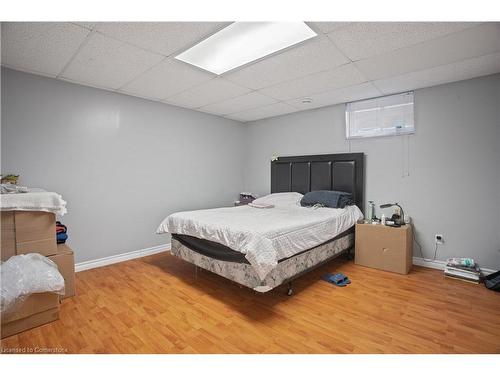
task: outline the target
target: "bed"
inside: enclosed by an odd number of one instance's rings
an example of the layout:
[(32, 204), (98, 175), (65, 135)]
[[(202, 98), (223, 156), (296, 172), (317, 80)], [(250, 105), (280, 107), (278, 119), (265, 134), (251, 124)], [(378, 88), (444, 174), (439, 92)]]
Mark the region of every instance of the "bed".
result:
[[(271, 162), (271, 195), (267, 196), (274, 208), (258, 208), (247, 206), (232, 207), (176, 213), (169, 216), (160, 224), (157, 233), (172, 233), (171, 250), (172, 255), (259, 292), (267, 292), (286, 283), (289, 296), (294, 292), (290, 281), (346, 252), (348, 255), (354, 244), (354, 225), (362, 216), (364, 197), (364, 153), (337, 154), (273, 158)], [(301, 207), (299, 203), (301, 195), (315, 190), (336, 190), (350, 193), (355, 204), (342, 209)]]

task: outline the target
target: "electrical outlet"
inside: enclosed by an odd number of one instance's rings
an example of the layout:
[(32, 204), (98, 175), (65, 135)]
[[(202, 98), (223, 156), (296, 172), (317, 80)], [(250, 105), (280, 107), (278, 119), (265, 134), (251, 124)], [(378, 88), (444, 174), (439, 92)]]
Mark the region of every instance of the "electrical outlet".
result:
[(436, 234), (435, 237), (435, 243), (438, 244), (442, 244), (444, 243), (444, 239), (442, 234)]

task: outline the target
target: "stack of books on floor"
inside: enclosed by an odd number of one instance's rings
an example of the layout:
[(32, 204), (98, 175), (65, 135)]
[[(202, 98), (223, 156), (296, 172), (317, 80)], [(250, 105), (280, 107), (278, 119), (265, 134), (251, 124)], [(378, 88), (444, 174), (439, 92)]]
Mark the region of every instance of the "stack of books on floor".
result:
[(447, 262), (444, 272), (445, 277), (451, 278), (459, 280), (478, 284), (480, 281), (480, 277), (481, 275), (480, 270), (477, 264), (475, 264), (474, 260), (469, 258), (449, 258)]

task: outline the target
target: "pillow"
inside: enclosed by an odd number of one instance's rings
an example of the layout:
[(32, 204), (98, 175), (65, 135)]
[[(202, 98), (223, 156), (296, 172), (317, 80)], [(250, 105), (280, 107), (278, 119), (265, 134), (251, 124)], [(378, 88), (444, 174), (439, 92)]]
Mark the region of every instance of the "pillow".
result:
[(321, 190), (319, 191), (313, 191), (305, 194), (300, 202), (301, 206), (313, 206), (317, 204), (332, 208), (343, 208), (347, 205), (352, 205), (353, 203), (351, 194), (346, 192), (336, 191)]
[(260, 198), (255, 199), (252, 203), (259, 205), (273, 205), (276, 207), (287, 207), (298, 206), (301, 199), (302, 199), (303, 195), (299, 193), (295, 192), (287, 192), (283, 193), (276, 193), (267, 195)]

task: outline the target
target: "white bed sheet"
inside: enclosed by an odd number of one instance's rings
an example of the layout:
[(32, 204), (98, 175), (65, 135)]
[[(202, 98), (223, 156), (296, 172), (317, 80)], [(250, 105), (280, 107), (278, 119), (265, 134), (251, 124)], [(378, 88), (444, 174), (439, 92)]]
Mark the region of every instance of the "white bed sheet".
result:
[(348, 206), (344, 209), (297, 207), (278, 207), (262, 209), (246, 206), (221, 208), (174, 213), (166, 218), (159, 226), (157, 233), (174, 233), (187, 235), (220, 243), (232, 249), (243, 253), (258, 275), (263, 280), (270, 271), (277, 266), (279, 260), (290, 257), (300, 252), (319, 245), (333, 238), (353, 226), (363, 215), (357, 206)]

